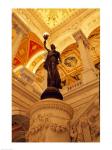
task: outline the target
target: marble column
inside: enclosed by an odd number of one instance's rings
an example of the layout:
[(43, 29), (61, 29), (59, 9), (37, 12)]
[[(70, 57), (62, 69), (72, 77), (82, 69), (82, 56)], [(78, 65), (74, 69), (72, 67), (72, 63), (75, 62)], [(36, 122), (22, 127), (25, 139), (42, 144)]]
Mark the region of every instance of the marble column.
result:
[(79, 48), (82, 63), (83, 67), (82, 76), (83, 79), (82, 80), (83, 83), (85, 84), (92, 81), (93, 80), (97, 79), (95, 68), (93, 62), (91, 60), (89, 52), (89, 47), (88, 42), (85, 36), (81, 30), (80, 30), (74, 34), (73, 35), (73, 36), (75, 39), (78, 45), (78, 50)]
[(33, 105), (30, 112), (30, 127), (28, 132), (26, 135), (26, 137), (27, 141), (32, 142), (69, 142), (71, 141), (70, 134), (70, 120), (72, 119), (73, 115), (73, 109), (69, 105), (62, 101), (57, 99), (49, 98), (50, 99), (45, 99), (38, 102)]

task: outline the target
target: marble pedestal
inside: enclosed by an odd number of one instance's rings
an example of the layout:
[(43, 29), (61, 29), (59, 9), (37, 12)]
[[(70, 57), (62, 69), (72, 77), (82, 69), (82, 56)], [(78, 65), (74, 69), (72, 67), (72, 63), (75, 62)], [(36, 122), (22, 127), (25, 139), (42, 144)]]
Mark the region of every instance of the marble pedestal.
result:
[(36, 105), (32, 106), (30, 113), (30, 125), (29, 130), (26, 136), (27, 140), (30, 142), (69, 142), (71, 141), (70, 136), (70, 120), (72, 119), (73, 115), (73, 109), (67, 104), (63, 101), (56, 99), (48, 98), (50, 99), (45, 99), (34, 104)]

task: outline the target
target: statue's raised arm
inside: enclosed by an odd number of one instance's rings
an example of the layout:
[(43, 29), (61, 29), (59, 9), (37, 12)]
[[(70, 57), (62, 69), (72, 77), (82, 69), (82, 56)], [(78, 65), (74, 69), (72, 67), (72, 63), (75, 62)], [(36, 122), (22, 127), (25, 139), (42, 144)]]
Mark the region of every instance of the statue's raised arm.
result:
[(46, 44), (46, 40), (44, 40), (44, 47), (48, 52), (51, 51), (47, 48)]

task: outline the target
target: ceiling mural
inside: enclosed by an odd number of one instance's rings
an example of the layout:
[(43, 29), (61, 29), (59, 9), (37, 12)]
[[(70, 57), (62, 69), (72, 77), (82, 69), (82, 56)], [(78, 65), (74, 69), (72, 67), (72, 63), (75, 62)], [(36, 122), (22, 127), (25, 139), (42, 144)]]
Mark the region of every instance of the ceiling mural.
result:
[(71, 55), (72, 56), (67, 57), (64, 61), (64, 64), (68, 67), (75, 67), (77, 63), (77, 61), (76, 57)]
[(61, 65), (60, 63), (61, 68), (60, 66), (59, 71), (62, 76), (62, 85), (65, 86), (71, 85), (75, 83), (78, 79), (79, 81), (79, 77), (77, 76), (79, 76), (82, 69), (82, 62), (81, 62), (79, 50), (77, 48), (77, 44), (75, 43), (70, 45), (64, 49), (61, 55), (62, 63)]
[(42, 49), (43, 51), (43, 46), (41, 42), (36, 35), (30, 32), (27, 34), (28, 35), (24, 37), (21, 42), (18, 49), (13, 61), (13, 65), (17, 67), (19, 65), (24, 65), (28, 63), (29, 59), (37, 53), (41, 51)]
[(80, 54), (77, 48), (77, 43), (76, 45), (75, 43), (70, 45), (64, 49), (61, 55), (62, 61), (62, 66), (63, 66), (66, 73), (68, 72), (71, 73), (73, 71), (77, 70), (77, 67), (78, 69), (81, 65)]

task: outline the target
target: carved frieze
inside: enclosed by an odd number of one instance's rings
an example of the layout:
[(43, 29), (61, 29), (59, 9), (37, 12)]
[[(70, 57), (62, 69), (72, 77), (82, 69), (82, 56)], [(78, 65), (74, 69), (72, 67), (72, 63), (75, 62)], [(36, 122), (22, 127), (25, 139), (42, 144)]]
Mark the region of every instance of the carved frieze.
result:
[(72, 141), (77, 142), (98, 142), (100, 138), (100, 124), (99, 120), (100, 122), (99, 115), (99, 108), (93, 104), (93, 108), (84, 114), (76, 121), (72, 127), (70, 132), (71, 134)]

